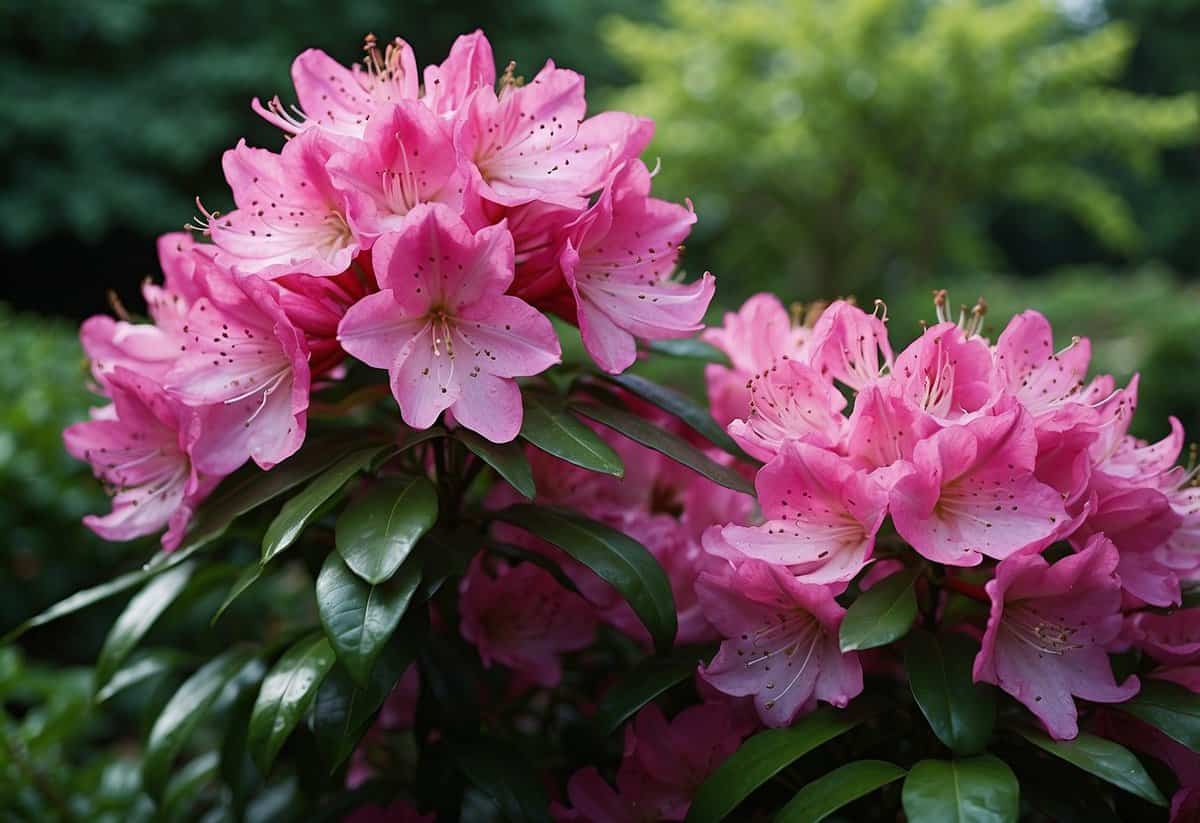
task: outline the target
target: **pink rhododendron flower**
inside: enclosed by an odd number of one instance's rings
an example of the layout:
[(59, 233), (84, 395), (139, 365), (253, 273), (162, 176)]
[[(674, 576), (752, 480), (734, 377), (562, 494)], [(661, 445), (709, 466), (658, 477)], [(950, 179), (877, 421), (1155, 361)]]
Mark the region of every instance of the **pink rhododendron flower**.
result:
[(887, 508), (887, 492), (864, 473), (853, 468), (849, 460), (811, 445), (789, 440), (776, 458), (760, 470), (756, 478), (757, 495), (767, 522), (755, 527), (728, 525), (720, 532), (726, 541), (744, 555), (786, 567), (802, 582), (820, 584), (849, 581), (857, 575), (868, 561)]
[(993, 351), (993, 360), (1007, 391), (1018, 399), (1029, 412), (1037, 417), (1076, 397), (1083, 386), (1091, 356), (1090, 342), (1085, 338), (1077, 338), (1065, 349), (1055, 353), (1050, 323), (1039, 312), (1028, 310), (1014, 317), (999, 337)]
[(461, 632), (464, 638), (475, 645), (485, 666), (498, 661), (543, 687), (556, 687), (561, 677), (560, 654), (585, 648), (593, 641), (596, 619), (591, 607), (578, 595), (562, 587), (547, 571), (532, 563), (521, 563), (512, 567), (497, 565), (494, 578), (484, 569), (482, 555), (477, 555), (460, 585)]
[(1146, 612), (1134, 614), (1128, 620), (1125, 633), (1127, 639), (1155, 660), (1165, 665), (1180, 666), (1200, 662), (1200, 608), (1178, 610), (1167, 614), (1157, 614)]
[(996, 396), (992, 383), (993, 369), (991, 353), (981, 338), (968, 336), (957, 324), (946, 322), (929, 328), (897, 357), (892, 371), (894, 386), (907, 400), (942, 422), (962, 422), (983, 411)]
[(729, 433), (749, 454), (761, 460), (768, 461), (781, 451), (783, 444), (791, 440), (800, 440), (824, 448), (835, 448), (841, 443), (846, 421), (842, 411), (846, 404), (845, 398), (825, 379), (810, 367), (793, 360), (783, 360), (751, 379), (749, 383), (749, 413), (745, 420), (734, 420), (728, 426)]
[(893, 355), (884, 322), (878, 317), (864, 312), (856, 306), (845, 301), (836, 301), (824, 311), (814, 326), (807, 347), (807, 357), (813, 367), (853, 389), (859, 390), (878, 380), (882, 372), (892, 368)]
[(866, 387), (856, 396), (853, 410), (846, 426), (843, 441), (844, 449), (855, 465), (868, 471), (889, 489), (897, 478), (907, 472), (917, 444), (932, 436), (941, 427), (932, 417), (903, 398), (887, 390), (888, 383), (884, 382)]
[(946, 428), (915, 446), (911, 470), (896, 481), (891, 490), (890, 509), (896, 529), (920, 554), (932, 561), (957, 566), (978, 565), (983, 556), (1001, 559), (1026, 549), (1045, 546), (1068, 521), (1061, 494), (1033, 477), (1037, 445), (1029, 412), (1017, 408), (995, 416), (978, 417), (965, 424)]
[(310, 382), (309, 353), (303, 334), (291, 323), (280, 305), (278, 287), (255, 277), (236, 277), (215, 270), (204, 273), (202, 280), (207, 296), (197, 301), (189, 310), (179, 357), (165, 379), (167, 391), (200, 410), (201, 430), (193, 450), (197, 464), (204, 471), (220, 474), (229, 473), (250, 459), (266, 470), (287, 458), (301, 446), (306, 432)]
[(429, 428), (443, 410), (451, 409), (457, 422), (495, 442), (510, 442), (518, 433), (522, 419), (521, 396), (513, 377), (538, 374), (560, 360), (560, 346), (549, 320), (521, 300), (504, 294), (512, 279), (513, 251), (511, 237), (501, 224), (472, 233), (459, 217), (442, 205), (418, 205), (401, 230), (383, 237), (373, 249), (373, 260), (381, 291), (366, 297), (350, 308), (339, 327), (338, 339), (347, 352), (374, 367), (388, 369), (393, 393), (406, 423), (415, 428)]
[(238, 208), (226, 215), (207, 215), (207, 230), (222, 252), (221, 261), (241, 273), (269, 277), (292, 272), (326, 276), (339, 274), (346, 270), (364, 242), (352, 231), (347, 219), (355, 194), (335, 188), (327, 164), (344, 143), (315, 129), (290, 140), (279, 154), (247, 146), (244, 140), (223, 155), (223, 168)]
[(632, 160), (621, 167), (613, 176), (594, 206), (567, 228), (569, 239), (560, 259), (564, 277), (575, 295), (579, 326), (585, 347), (598, 366), (616, 374), (631, 365), (636, 357), (635, 339), (654, 340), (687, 337), (698, 331), (716, 286), (713, 277), (708, 274), (688, 285), (669, 279), (678, 257), (679, 246), (695, 221), (693, 210), (649, 197), (651, 175), (640, 161)]
[(842, 654), (837, 636), (845, 610), (837, 604), (830, 587), (801, 583), (784, 569), (749, 559), (728, 575), (701, 574), (696, 588), (710, 620), (726, 639), (715, 658), (701, 669), (701, 676), (719, 691), (736, 696), (752, 696), (763, 723), (775, 727), (788, 726), (798, 714), (814, 709), (818, 700), (843, 707), (863, 690), (862, 670), (856, 653)]
[(1095, 537), (1082, 551), (1051, 564), (1038, 554), (1015, 555), (1000, 563), (995, 576), (985, 587), (992, 604), (981, 650), (974, 663), (974, 680), (996, 684), (1034, 712), (1055, 739), (1073, 739), (1078, 733), (1077, 712), (1073, 696), (1097, 702), (1123, 702), (1137, 693), (1140, 683), (1135, 675), (1119, 685), (1114, 680), (1105, 647), (1121, 633), (1120, 582), (1115, 574), (1119, 558), (1116, 546), (1102, 537)]
[(654, 781), (633, 760), (625, 760), (617, 773), (615, 789), (606, 782), (595, 767), (584, 768), (572, 775), (567, 785), (568, 807), (556, 802), (550, 807), (553, 818), (559, 823), (656, 823), (677, 818), (668, 817), (677, 801), (671, 794), (661, 795), (662, 787)]
[(111, 514), (101, 516), (90, 515), (84, 518), (85, 525), (107, 540), (128, 540), (168, 529), (161, 542), (167, 550), (177, 548), (196, 506), (217, 484), (219, 476), (199, 472), (190, 457), (199, 429), (196, 411), (174, 400), (151, 380), (119, 367), (107, 375), (106, 384), (113, 404), (96, 412), (91, 420), (69, 426), (63, 434), (67, 449), (75, 458), (87, 461), (113, 495)]

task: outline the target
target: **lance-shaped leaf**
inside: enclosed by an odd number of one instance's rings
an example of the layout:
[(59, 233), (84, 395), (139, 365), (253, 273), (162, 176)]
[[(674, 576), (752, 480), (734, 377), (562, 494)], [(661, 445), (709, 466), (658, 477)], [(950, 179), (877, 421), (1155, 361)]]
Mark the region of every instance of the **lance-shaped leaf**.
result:
[(337, 550), (353, 572), (369, 583), (376, 584), (384, 582), (394, 574), (419, 540), (436, 522), (438, 511), (437, 492), (427, 478), (415, 474), (385, 478), (348, 506), (337, 520), (335, 536)]
[(846, 764), (805, 785), (774, 818), (775, 823), (817, 823), (844, 806), (875, 791), (905, 775), (905, 770), (889, 762), (878, 760), (861, 760)]
[(195, 562), (186, 562), (152, 579), (130, 601), (111, 627), (98, 657), (94, 677), (97, 691), (103, 688), (160, 616), (184, 589), (196, 568)]
[(739, 459), (754, 462), (736, 443), (733, 439), (706, 409), (679, 391), (663, 386), (637, 374), (626, 372), (618, 375), (603, 374), (602, 378), (621, 387), (681, 420), (694, 431), (722, 450)]
[(138, 652), (131, 656), (128, 661), (111, 676), (103, 687), (97, 690), (95, 697), (95, 703), (103, 703), (119, 693), (138, 684), (171, 670), (181, 665), (187, 660), (187, 656), (170, 649), (155, 649)]
[(918, 565), (893, 574), (861, 593), (851, 605), (843, 619), (839, 635), (840, 646), (843, 652), (874, 648), (885, 645), (903, 636), (911, 629), (917, 613), (916, 597), (913, 590), (914, 584), (921, 571)]
[(696, 793), (686, 819), (690, 823), (717, 823), (725, 818), (756, 789), (801, 757), (827, 742), (855, 727), (870, 715), (865, 706), (854, 706), (845, 710), (821, 709), (801, 719), (790, 727), (763, 731), (750, 738), (709, 776)]
[(721, 485), (739, 492), (751, 495), (755, 493), (754, 484), (730, 467), (718, 463), (682, 438), (643, 418), (609, 406), (588, 403), (573, 405), (573, 409), (642, 445), (659, 452)]
[(536, 488), (531, 468), (523, 447), (518, 441), (502, 444), (496, 444), (467, 429), (458, 429), (454, 435), (473, 453), (494, 469), (502, 478), (527, 499), (533, 499), (536, 495)]
[(176, 757), (194, 730), (223, 689), (236, 677), (255, 661), (251, 650), (239, 647), (227, 651), (206, 663), (185, 681), (166, 704), (153, 724), (146, 743), (142, 767), (143, 785), (149, 794), (156, 797), (162, 793)]
[(316, 595), (319, 614), (325, 633), (336, 653), (338, 659), (359, 685), (367, 685), (377, 658), (397, 628), (420, 582), (421, 566), (416, 557), (401, 566), (399, 572), (386, 582), (376, 585), (369, 584), (351, 572), (337, 553), (329, 553), (316, 582)]
[(1169, 737), (1195, 751), (1200, 752), (1200, 696), (1176, 684), (1152, 679), (1145, 679), (1138, 694), (1128, 701), (1115, 707), (1132, 715), (1157, 728)]
[(383, 447), (373, 447), (352, 452), (314, 479), (300, 492), (287, 501), (267, 529), (262, 542), (261, 563), (265, 564), (281, 552), (291, 546), (304, 530), (319, 514), (327, 501), (337, 495), (350, 479), (366, 468), (377, 455), (382, 452)]
[(726, 354), (714, 346), (695, 338), (656, 340), (647, 344), (646, 348), (651, 351), (663, 355), (681, 358), (699, 360), (704, 362), (727, 366), (731, 365), (729, 359)]
[(676, 685), (692, 677), (697, 669), (698, 661), (694, 658), (667, 659), (651, 657), (642, 661), (605, 692), (597, 708), (594, 723), (603, 735), (611, 734), (646, 705)]
[(163, 793), (161, 808), (161, 820), (182, 820), (190, 818), (188, 813), (196, 802), (201, 791), (217, 774), (219, 763), (219, 754), (215, 752), (207, 752), (197, 757), (176, 771), (170, 779)]
[(234, 601), (253, 585), (262, 575), (266, 571), (266, 567), (260, 564), (255, 564), (245, 568), (231, 586), (229, 591), (211, 619), (210, 625), (214, 625)]
[(619, 477), (623, 476), (624, 466), (618, 454), (594, 432), (566, 410), (561, 400), (541, 392), (532, 391), (523, 393), (524, 412), (520, 437), (549, 454), (586, 469)]
[(537, 774), (519, 757), (514, 757), (513, 748), (498, 741), (482, 739), (471, 743), (457, 744), (452, 747), (454, 757), (460, 769), (470, 782), (494, 800), (507, 820), (550, 823), (548, 811), (549, 801)]
[(958, 754), (972, 754), (982, 751), (990, 740), (995, 718), (995, 693), (991, 685), (974, 683), (972, 679), (972, 665), (977, 648), (968, 638), (955, 634), (935, 635), (919, 630), (910, 636), (905, 656), (905, 665), (914, 698), (938, 739)]
[(247, 746), (260, 770), (266, 774), (283, 744), (302, 718), (314, 699), (321, 683), (335, 662), (336, 656), (327, 639), (318, 633), (299, 641), (285, 652), (264, 678), (252, 711), (248, 728)]
[(496, 518), (517, 526), (557, 546), (586, 566), (611, 585), (625, 598), (648, 631), (660, 653), (669, 650), (673, 644), (677, 628), (676, 610), (669, 581), (662, 567), (644, 546), (621, 532), (572, 512), (560, 508), (518, 504), (497, 513)]
[(1033, 745), (1082, 769), (1120, 788), (1159, 806), (1167, 806), (1167, 801), (1135, 755), (1118, 743), (1083, 732), (1071, 741), (1057, 741), (1040, 731), (1019, 727), (1018, 732)]
[(1019, 810), (1019, 787), (1016, 777), (1005, 763), (991, 754), (951, 761), (921, 760), (910, 770), (903, 787), (902, 802), (905, 813), (910, 821), (938, 821), (942, 823), (1017, 823)]

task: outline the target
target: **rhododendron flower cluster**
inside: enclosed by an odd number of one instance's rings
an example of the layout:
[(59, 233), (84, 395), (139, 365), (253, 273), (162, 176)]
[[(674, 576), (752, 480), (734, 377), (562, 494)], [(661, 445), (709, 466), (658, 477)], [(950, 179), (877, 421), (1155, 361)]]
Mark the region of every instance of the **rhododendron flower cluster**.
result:
[[(420, 70), (408, 44), (367, 39), (364, 62), (349, 69), (313, 49), (294, 61), (295, 106), (276, 97), (252, 107), (288, 136), (280, 151), (238, 144), (223, 157), (234, 208), (158, 241), (163, 282), (142, 287), (149, 318), (94, 316), (81, 329), (94, 387), (108, 402), (65, 432), (66, 446), (112, 490), (112, 510), (84, 521), (112, 541), (162, 533), (162, 550), (147, 564), (30, 619), (18, 632), (142, 584), (105, 641), (95, 685), (106, 696), (158, 675), (181, 684), (149, 729), (141, 772), (145, 792), (162, 803), (211, 778), (226, 783), (212, 803), (240, 820), (248, 772), (273, 792), (298, 791), (321, 819), (645, 821), (745, 819), (775, 819), (813, 820), (879, 790), (846, 820), (958, 820), (982, 796), (991, 820), (1016, 821), (1025, 800), (1047, 819), (1106, 781), (1121, 791), (1098, 802), (1135, 820), (1155, 804), (1187, 822), (1200, 804), (1200, 486), (1177, 419), (1158, 443), (1131, 436), (1139, 382), (1091, 375), (1088, 339), (1056, 346), (1048, 319), (1029, 309), (992, 331), (983, 302), (951, 318), (943, 291), (935, 295), (936, 322), (894, 346), (884, 303), (867, 312), (850, 299), (793, 310), (765, 293), (703, 329), (715, 281), (674, 274), (693, 209), (654, 198), (642, 153), (651, 123), (620, 111), (587, 116), (582, 76), (549, 63), (526, 83), (510, 64), (498, 77), (490, 43), (478, 32), (458, 38), (445, 61)], [(204, 631), (240, 598), (259, 597), (252, 627), (216, 656), (130, 654), (156, 621), (203, 608), (236, 571)], [(197, 757), (167, 786), (195, 727), (222, 722), (219, 771)], [(709, 406), (646, 375), (681, 372), (700, 357)], [(1082, 771), (1074, 788), (1024, 795), (1055, 757)], [(590, 362), (560, 363), (573, 326)], [(261, 559), (244, 560), (261, 513)], [(659, 371), (628, 370), (643, 354), (658, 357)], [(1164, 762), (1152, 778), (1139, 754)], [(261, 590), (273, 575), (285, 594)]]

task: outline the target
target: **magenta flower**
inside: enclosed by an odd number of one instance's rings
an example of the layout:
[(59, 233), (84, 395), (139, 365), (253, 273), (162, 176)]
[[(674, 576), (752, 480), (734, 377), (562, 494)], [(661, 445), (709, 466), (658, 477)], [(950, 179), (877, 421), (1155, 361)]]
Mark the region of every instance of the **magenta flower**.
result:
[(892, 367), (893, 356), (884, 322), (873, 314), (867, 314), (853, 304), (838, 300), (827, 307), (815, 324), (808, 345), (808, 358), (813, 367), (855, 390), (860, 390), (879, 379), (881, 374)]
[(190, 307), (178, 358), (164, 380), (169, 392), (200, 411), (201, 431), (193, 450), (200, 470), (217, 474), (228, 474), (249, 459), (267, 470), (291, 455), (301, 446), (306, 433), (310, 382), (309, 351), (303, 335), (288, 318), (280, 303), (278, 287), (256, 277), (238, 277), (213, 269), (202, 274), (201, 281), (207, 295)]
[(749, 454), (763, 461), (770, 461), (789, 440), (798, 440), (825, 448), (836, 448), (841, 442), (846, 420), (842, 413), (846, 403), (842, 394), (812, 368), (799, 362), (787, 359), (769, 367), (749, 380), (749, 413), (746, 418), (732, 421), (728, 426), (729, 433)]
[(688, 337), (697, 331), (716, 287), (711, 273), (688, 285), (670, 279), (682, 242), (696, 218), (691, 209), (649, 197), (650, 175), (642, 162), (633, 160), (618, 169), (595, 204), (566, 229), (569, 239), (560, 259), (564, 277), (575, 295), (579, 327), (586, 349), (601, 369), (617, 374), (633, 363), (636, 357), (635, 338), (654, 340)]
[(896, 390), (912, 403), (942, 422), (961, 422), (982, 412), (998, 396), (992, 382), (993, 365), (991, 353), (986, 343), (979, 337), (969, 337), (956, 323), (944, 322), (928, 329), (897, 357), (892, 372)]
[(754, 527), (727, 525), (720, 531), (725, 540), (744, 555), (788, 568), (800, 582), (818, 584), (851, 581), (868, 562), (887, 509), (887, 492), (863, 472), (854, 468), (848, 459), (812, 445), (791, 441), (785, 444), (777, 457), (760, 470), (755, 481), (758, 497), (766, 522)]
[(520, 391), (513, 377), (538, 374), (561, 360), (560, 344), (548, 319), (520, 299), (504, 294), (513, 277), (513, 245), (504, 225), (488, 227), (473, 235), (465, 223), (444, 205), (418, 205), (400, 230), (382, 237), (373, 250), (373, 261), (381, 290), (350, 307), (339, 327), (338, 338), (346, 352), (372, 366), (389, 370), (392, 391), (406, 423), (421, 430), (432, 425), (441, 412), (450, 408), (457, 422), (495, 442), (510, 442), (520, 430), (522, 415)]
[(876, 384), (868, 386), (857, 394), (842, 443), (847, 454), (855, 465), (868, 471), (889, 489), (897, 478), (907, 472), (917, 444), (930, 437), (940, 429), (939, 423), (921, 409), (889, 390), (890, 380), (886, 378)]
[(1170, 666), (1185, 666), (1200, 662), (1200, 608), (1174, 610), (1168, 614), (1158, 614), (1143, 612), (1132, 615), (1128, 620), (1125, 629), (1125, 637), (1159, 663)]
[(995, 684), (1029, 708), (1056, 739), (1072, 739), (1078, 734), (1077, 711), (1072, 695), (1095, 702), (1123, 702), (1136, 694), (1141, 685), (1135, 675), (1116, 685), (1105, 648), (1122, 632), (1121, 587), (1116, 574), (1119, 553), (1110, 541), (1098, 536), (1082, 551), (1051, 564), (1037, 554), (1015, 555), (1000, 563), (995, 576), (985, 587), (991, 601), (991, 612), (973, 672), (975, 680)]
[(1085, 338), (1076, 338), (1063, 351), (1055, 352), (1050, 324), (1044, 316), (1031, 309), (1013, 317), (998, 339), (993, 351), (993, 361), (1004, 382), (1006, 391), (1016, 397), (1029, 412), (1037, 417), (1077, 398), (1083, 386), (1091, 356), (1090, 342)]
[(424, 71), (424, 83), (422, 101), (431, 111), (445, 119), (451, 119), (475, 91), (481, 88), (494, 88), (496, 80), (495, 73), (495, 61), (490, 43), (480, 29), (468, 34), (459, 36), (455, 41), (445, 61), (438, 66), (428, 65)]
[(91, 420), (72, 425), (63, 432), (66, 448), (72, 456), (90, 463), (96, 476), (102, 480), (113, 496), (111, 513), (102, 517), (88, 515), (83, 523), (106, 540), (129, 540), (168, 528), (161, 545), (168, 550), (178, 547), (197, 504), (215, 488), (220, 476), (199, 473), (190, 456), (199, 428), (196, 412), (169, 397), (158, 384), (119, 366), (105, 377), (112, 404), (95, 412)]
[(1068, 521), (1061, 494), (1033, 477), (1037, 445), (1029, 412), (1016, 408), (994, 416), (978, 417), (965, 424), (944, 429), (916, 445), (910, 470), (892, 485), (889, 510), (897, 530), (920, 554), (932, 561), (957, 566), (977, 565), (984, 555), (1000, 560), (1023, 550), (1047, 546)]
[(719, 691), (734, 696), (752, 696), (760, 718), (768, 727), (788, 726), (798, 714), (812, 710), (820, 700), (842, 708), (863, 690), (862, 671), (857, 654), (840, 652), (838, 633), (845, 610), (838, 605), (829, 587), (798, 582), (787, 570), (749, 559), (728, 575), (701, 574), (696, 588), (710, 620), (726, 639), (714, 659), (700, 670), (700, 676)]
[(592, 643), (596, 623), (593, 610), (580, 596), (562, 587), (547, 571), (532, 563), (522, 563), (512, 567), (498, 565), (495, 578), (484, 571), (482, 555), (477, 555), (460, 584), (461, 631), (464, 638), (475, 646), (485, 667), (497, 661), (542, 687), (556, 687), (561, 679), (560, 654), (584, 648)]
[(290, 140), (279, 154), (247, 146), (244, 140), (223, 156), (223, 168), (238, 208), (226, 215), (207, 214), (207, 230), (222, 253), (220, 260), (240, 273), (271, 277), (292, 272), (326, 276), (336, 275), (346, 270), (363, 244), (347, 222), (355, 195), (335, 188), (327, 164), (345, 142), (314, 129)]

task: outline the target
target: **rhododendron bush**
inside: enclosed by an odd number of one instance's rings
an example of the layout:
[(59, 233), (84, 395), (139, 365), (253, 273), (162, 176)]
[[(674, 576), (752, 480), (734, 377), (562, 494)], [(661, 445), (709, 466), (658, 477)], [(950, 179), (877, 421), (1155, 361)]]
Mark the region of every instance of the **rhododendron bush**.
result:
[[(236, 144), (223, 158), (233, 209), (203, 205), (193, 230), (159, 239), (162, 282), (144, 285), (147, 316), (93, 317), (80, 332), (101, 404), (63, 437), (112, 493), (112, 509), (85, 522), (110, 541), (160, 535), (162, 549), (144, 565), (31, 618), (19, 632), (115, 595), (133, 593), (102, 648), (93, 685), (102, 701), (155, 677), (170, 686), (140, 748), (142, 788), (154, 801), (236, 818), (280, 785), (297, 785), (307, 811), (351, 820), (816, 821), (839, 810), (851, 820), (1196, 819), (1200, 805), (1200, 626), (1200, 494), (1177, 420), (1156, 444), (1128, 436), (1139, 386), (1089, 374), (1089, 341), (1055, 344), (1048, 320), (1030, 309), (992, 330), (982, 302), (954, 316), (939, 292), (932, 320), (906, 347), (890, 339), (885, 305), (841, 300), (800, 313), (763, 293), (704, 329), (715, 279), (676, 274), (693, 210), (652, 196), (653, 174), (640, 158), (653, 124), (630, 113), (586, 111), (583, 77), (549, 63), (529, 79), (497, 68), (487, 39), (463, 35), (442, 63), (421, 68), (405, 42), (367, 40), (363, 63), (348, 69), (316, 50), (294, 60), (294, 94), (253, 104), (286, 138), (279, 150)], [(211, 623), (270, 579), (287, 580), (303, 597), (262, 602), (261, 629), (212, 656), (143, 643), (183, 602), (206, 603)], [(708, 407), (629, 368), (645, 358), (659, 359), (658, 375), (704, 360)], [(564, 363), (562, 337), (584, 353)]]

